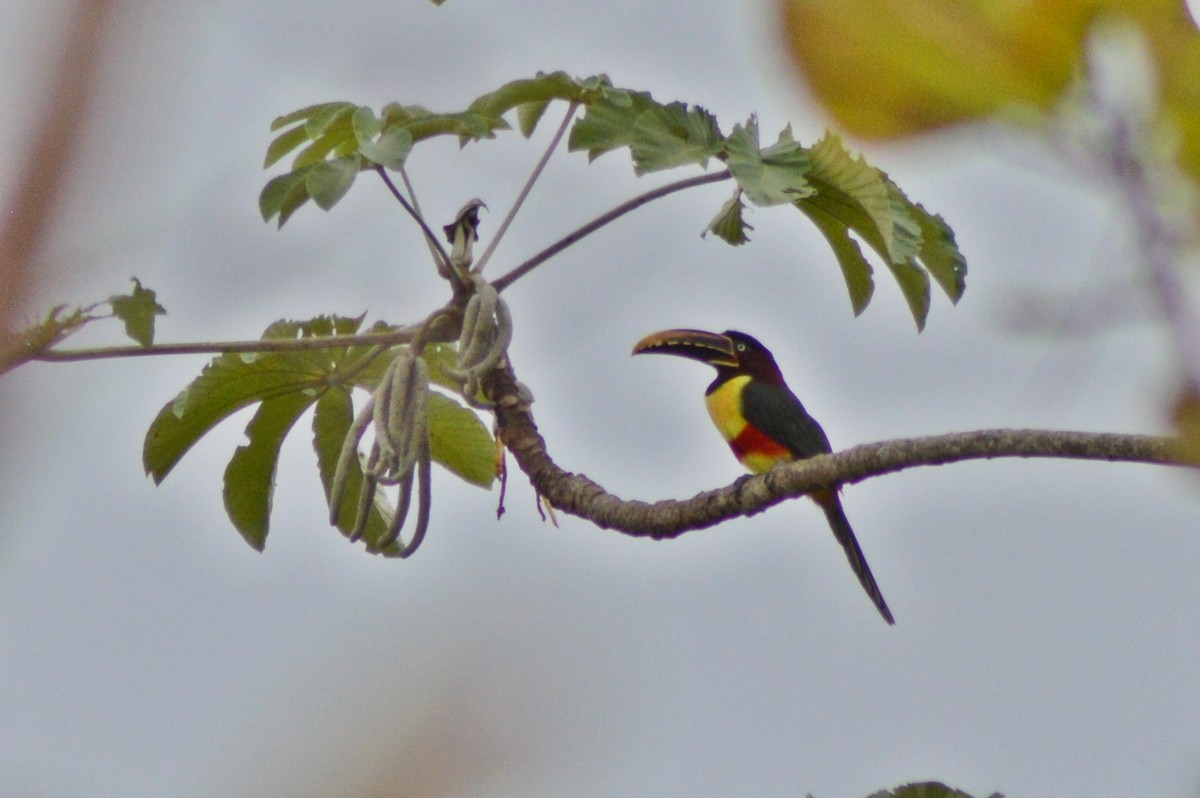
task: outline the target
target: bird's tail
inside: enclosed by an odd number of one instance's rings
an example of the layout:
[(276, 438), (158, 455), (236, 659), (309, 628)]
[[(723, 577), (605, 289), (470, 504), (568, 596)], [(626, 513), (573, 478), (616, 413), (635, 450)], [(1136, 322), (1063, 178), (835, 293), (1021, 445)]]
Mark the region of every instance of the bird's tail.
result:
[(888, 624), (895, 624), (893, 616), (874, 578), (843, 509), (838, 494), (832, 490), (812, 494), (813, 499), (822, 507), (835, 537), (844, 550), (851, 567), (864, 589)]

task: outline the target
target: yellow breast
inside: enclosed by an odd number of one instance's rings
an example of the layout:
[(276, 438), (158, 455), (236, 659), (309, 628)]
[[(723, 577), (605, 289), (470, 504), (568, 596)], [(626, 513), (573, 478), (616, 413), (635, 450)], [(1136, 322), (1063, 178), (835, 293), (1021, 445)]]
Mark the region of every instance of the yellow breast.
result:
[(741, 389), (752, 379), (748, 376), (742, 375), (728, 380), (714, 391), (706, 396), (706, 405), (713, 422), (727, 442), (733, 442), (747, 425), (741, 409), (740, 398)]
[(706, 396), (706, 402), (711, 418), (739, 461), (751, 472), (757, 474), (765, 473), (779, 462), (793, 459), (792, 453), (783, 445), (771, 439), (760, 430), (749, 423), (744, 415), (741, 403), (742, 389), (752, 379), (748, 376), (737, 376), (724, 383), (716, 390)]

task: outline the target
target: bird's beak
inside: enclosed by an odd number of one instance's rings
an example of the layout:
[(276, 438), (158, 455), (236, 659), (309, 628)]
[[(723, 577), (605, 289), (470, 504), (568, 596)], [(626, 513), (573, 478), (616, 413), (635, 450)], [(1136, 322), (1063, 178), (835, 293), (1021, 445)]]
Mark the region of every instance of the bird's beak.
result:
[(671, 329), (650, 334), (642, 339), (634, 346), (632, 354), (656, 353), (680, 356), (700, 361), (716, 367), (724, 366), (737, 367), (739, 363), (731, 339), (724, 335), (695, 329)]

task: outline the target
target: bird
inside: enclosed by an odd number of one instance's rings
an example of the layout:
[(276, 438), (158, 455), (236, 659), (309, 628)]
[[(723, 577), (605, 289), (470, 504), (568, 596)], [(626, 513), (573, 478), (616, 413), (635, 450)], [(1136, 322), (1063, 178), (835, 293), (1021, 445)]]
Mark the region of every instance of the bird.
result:
[[(694, 329), (669, 329), (647, 335), (634, 346), (632, 354), (666, 354), (697, 360), (716, 368), (717, 376), (707, 388), (705, 398), (711, 419), (742, 465), (754, 474), (763, 474), (779, 463), (795, 461), (833, 452), (828, 437), (787, 384), (771, 352), (753, 336), (734, 330), (717, 333)], [(841, 545), (858, 580), (886, 622), (894, 625), (894, 618), (869, 567), (842, 506), (837, 488), (824, 488), (808, 494), (823, 510), (836, 539)]]

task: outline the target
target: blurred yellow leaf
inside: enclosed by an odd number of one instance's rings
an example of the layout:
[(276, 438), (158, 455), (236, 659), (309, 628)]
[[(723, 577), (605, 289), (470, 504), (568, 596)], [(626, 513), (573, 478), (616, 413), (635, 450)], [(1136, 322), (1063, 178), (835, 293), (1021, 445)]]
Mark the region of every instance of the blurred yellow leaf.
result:
[[(870, 137), (893, 137), (1000, 112), (1053, 106), (1074, 75), (1081, 58), (1084, 39), (1098, 14), (1121, 13), (1144, 25), (1149, 34), (1181, 39), (1170, 49), (1191, 52), (1196, 33), (1182, 0), (838, 0), (778, 0), (788, 50), (817, 95), (849, 133)], [(1180, 93), (1193, 95), (1199, 90), (1196, 70), (1177, 72)], [(1183, 65), (1170, 62), (1170, 71)]]
[(1158, 66), (1158, 73), (1163, 111), (1167, 121), (1174, 126), (1180, 135), (1179, 165), (1194, 179), (1200, 179), (1200, 32), (1182, 0), (1159, 13), (1143, 19), (1143, 29)]
[(1175, 404), (1173, 413), (1176, 431), (1180, 439), (1179, 444), (1180, 448), (1179, 453), (1180, 457), (1190, 463), (1200, 464), (1200, 396), (1194, 391), (1185, 390), (1180, 395)]

